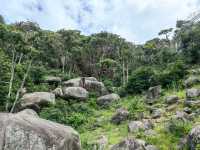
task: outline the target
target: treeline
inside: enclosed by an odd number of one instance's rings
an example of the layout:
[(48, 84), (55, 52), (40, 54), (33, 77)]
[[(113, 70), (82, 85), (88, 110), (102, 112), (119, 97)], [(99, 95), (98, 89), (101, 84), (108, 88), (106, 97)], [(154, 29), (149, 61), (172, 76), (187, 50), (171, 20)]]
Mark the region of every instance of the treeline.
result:
[[(41, 90), (45, 90), (46, 86), (39, 85), (42, 79), (45, 75), (60, 76), (64, 80), (65, 80), (78, 76), (93, 76), (104, 82), (109, 87), (123, 87), (124, 91), (131, 94), (135, 92), (136, 87), (140, 93), (141, 92), (153, 84), (162, 82), (166, 86), (171, 84), (174, 80), (176, 81), (182, 78), (185, 74), (180, 74), (180, 71), (176, 72), (177, 65), (180, 70), (191, 64), (198, 64), (200, 55), (200, 23), (187, 23), (186, 25), (184, 21), (178, 21), (176, 30), (170, 29), (162, 30), (158, 35), (165, 35), (164, 38), (156, 38), (146, 42), (144, 45), (138, 45), (127, 41), (118, 35), (110, 33), (104, 32), (99, 33), (88, 36), (82, 35), (80, 31), (76, 30), (68, 30), (62, 29), (56, 32), (41, 29), (38, 24), (30, 21), (24, 22), (19, 22), (9, 25), (5, 23), (3, 17), (0, 17), (0, 86), (1, 106), (9, 108), (9, 103), (12, 102), (11, 104), (19, 98), (22, 88), (26, 87), (28, 91)], [(158, 75), (164, 71), (168, 76), (176, 76), (176, 79), (168, 77), (168, 80), (164, 82), (163, 80), (159, 79), (159, 81), (153, 82), (152, 72), (145, 68), (151, 68), (156, 75)], [(141, 86), (135, 86), (140, 78), (146, 81)], [(173, 34), (173, 39), (169, 38), (169, 34)], [(169, 72), (173, 70), (173, 74)], [(143, 87), (145, 83), (147, 86)]]

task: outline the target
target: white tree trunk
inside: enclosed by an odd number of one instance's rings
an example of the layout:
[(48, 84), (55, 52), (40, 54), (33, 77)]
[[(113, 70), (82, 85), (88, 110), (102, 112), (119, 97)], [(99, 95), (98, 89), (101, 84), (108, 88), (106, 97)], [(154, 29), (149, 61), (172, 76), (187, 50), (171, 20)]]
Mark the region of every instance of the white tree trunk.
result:
[(9, 89), (7, 97), (6, 106), (6, 111), (8, 111), (9, 98), (10, 99), (11, 98), (12, 90), (13, 83), (15, 71), (16, 64), (15, 59), (15, 53), (13, 50), (12, 62), (11, 66), (12, 64), (11, 69), (11, 76), (9, 84)]
[(126, 83), (125, 79), (126, 81), (125, 76), (125, 64), (123, 59), (122, 65), (122, 69), (123, 75), (122, 80), (123, 78), (123, 85), (124, 87)]
[(17, 102), (19, 98), (21, 90), (25, 87), (24, 86), (25, 82), (30, 70), (32, 63), (32, 58), (29, 63), (28, 67), (23, 79), (20, 87), (17, 92), (15, 99), (15, 100), (11, 109), (10, 113), (13, 113), (14, 110)]
[(21, 64), (21, 61), (23, 57), (23, 53), (21, 53), (19, 59), (18, 64)]

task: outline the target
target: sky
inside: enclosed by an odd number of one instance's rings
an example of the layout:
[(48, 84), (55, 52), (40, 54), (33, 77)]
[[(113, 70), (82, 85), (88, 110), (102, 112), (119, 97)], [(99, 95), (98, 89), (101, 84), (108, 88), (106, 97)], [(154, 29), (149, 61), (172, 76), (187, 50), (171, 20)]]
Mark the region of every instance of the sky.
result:
[(0, 13), (5, 19), (7, 23), (13, 23), (19, 21), (25, 21), (27, 20), (37, 22), (41, 28), (55, 31), (63, 28), (68, 29), (75, 29), (79, 30), (84, 34), (88, 35), (93, 33), (97, 33), (103, 31), (111, 32), (119, 35), (129, 41), (137, 43), (142, 43), (155, 37), (156, 37), (159, 31), (166, 28), (175, 27), (176, 21), (180, 19), (185, 19), (192, 13), (200, 9), (200, 0), (0, 0)]

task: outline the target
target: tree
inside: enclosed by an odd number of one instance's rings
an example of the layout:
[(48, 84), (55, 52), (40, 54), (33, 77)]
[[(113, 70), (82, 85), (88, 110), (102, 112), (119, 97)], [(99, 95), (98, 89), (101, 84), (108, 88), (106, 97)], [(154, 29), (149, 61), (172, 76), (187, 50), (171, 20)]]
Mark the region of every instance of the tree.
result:
[(190, 26), (184, 27), (180, 29), (181, 30), (177, 33), (177, 37), (178, 35), (180, 39), (180, 45), (179, 49), (183, 55), (186, 61), (193, 64), (200, 63), (200, 31), (200, 23), (195, 23), (197, 24), (193, 24)]
[(5, 24), (5, 21), (2, 15), (0, 15), (0, 22), (1, 24)]
[(169, 32), (170, 34), (173, 30), (173, 28), (168, 28), (170, 29), (165, 29), (160, 31), (158, 34), (160, 36), (161, 35), (165, 35), (166, 36), (166, 40), (169, 40)]

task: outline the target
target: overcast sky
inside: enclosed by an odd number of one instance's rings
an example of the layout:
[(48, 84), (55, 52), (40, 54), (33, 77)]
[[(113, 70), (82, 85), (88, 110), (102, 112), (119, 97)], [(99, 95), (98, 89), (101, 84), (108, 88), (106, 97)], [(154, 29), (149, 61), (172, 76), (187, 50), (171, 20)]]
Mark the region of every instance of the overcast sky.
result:
[(96, 33), (102, 31), (106, 31), (118, 34), (130, 41), (135, 42), (139, 42), (141, 43), (145, 41), (155, 37), (160, 30), (170, 27), (174, 27), (177, 19), (184, 19), (190, 14), (200, 8), (199, 0), (0, 0), (0, 12), (4, 17), (7, 23), (12, 23), (17, 21), (28, 20), (36, 22), (44, 29), (57, 30), (62, 28), (71, 29), (76, 29), (81, 30), (83, 34), (87, 34)]

